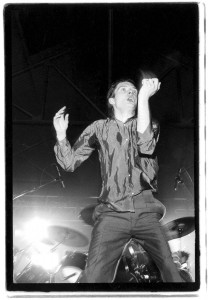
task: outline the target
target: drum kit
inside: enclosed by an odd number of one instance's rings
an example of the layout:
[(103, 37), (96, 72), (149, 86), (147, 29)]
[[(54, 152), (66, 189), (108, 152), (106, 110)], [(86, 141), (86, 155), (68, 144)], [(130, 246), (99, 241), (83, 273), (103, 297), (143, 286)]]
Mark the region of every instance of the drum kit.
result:
[[(76, 252), (67, 252), (63, 259), (59, 260), (57, 253), (59, 246), (62, 245), (71, 247), (72, 245), (76, 248), (88, 245), (88, 239), (83, 234), (76, 230), (61, 226), (48, 226), (47, 231), (49, 237), (31, 243), (21, 250), (16, 247), (13, 248), (13, 279), (14, 283), (46, 283), (63, 282), (65, 283), (70, 282), (76, 282), (77, 274), (78, 276), (85, 265), (87, 255)], [(82, 258), (84, 262), (81, 262)]]
[[(124, 249), (122, 257), (119, 263), (116, 275), (113, 282), (128, 282), (149, 283), (153, 283), (162, 282), (161, 274), (158, 268), (148, 253), (143, 248), (138, 240), (132, 238), (128, 244)], [(192, 232), (195, 228), (194, 223), (194, 217), (187, 217), (174, 220), (162, 226), (164, 230), (168, 241), (174, 239), (181, 238)], [(188, 268), (183, 266), (179, 259), (174, 262), (184, 282), (191, 282), (193, 281), (192, 277)], [(182, 251), (179, 251), (180, 254)]]
[[(64, 257), (60, 259), (55, 258), (56, 251), (60, 245), (68, 246), (72, 246), (76, 248), (87, 246), (89, 241), (83, 234), (76, 230), (60, 226), (48, 226), (48, 238), (42, 240), (41, 243), (47, 246), (48, 250), (43, 252), (32, 243), (23, 249), (13, 248), (13, 279), (14, 283), (77, 283), (82, 272), (85, 269), (88, 253), (76, 251), (66, 251)], [(125, 247), (117, 265), (113, 282), (126, 282), (147, 283), (162, 282), (160, 272), (150, 256), (143, 248), (138, 240), (132, 238)], [(186, 217), (174, 220), (164, 225), (163, 226), (168, 241), (174, 239), (181, 238), (195, 230), (194, 217)], [(87, 225), (93, 225), (92, 215), (96, 205), (89, 205), (81, 211), (80, 217)], [(182, 278), (186, 281), (193, 281), (188, 269), (184, 269), (178, 261), (177, 267)], [(48, 266), (46, 267), (46, 259), (51, 259)], [(36, 257), (39, 256), (39, 263), (34, 258), (34, 252)]]

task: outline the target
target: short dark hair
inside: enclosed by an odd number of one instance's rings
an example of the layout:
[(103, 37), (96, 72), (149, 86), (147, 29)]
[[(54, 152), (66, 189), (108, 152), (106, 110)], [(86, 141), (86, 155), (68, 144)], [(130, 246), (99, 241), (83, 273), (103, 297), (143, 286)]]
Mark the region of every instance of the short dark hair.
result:
[(130, 83), (135, 86), (135, 82), (134, 84), (133, 80), (129, 79), (121, 79), (116, 81), (111, 84), (107, 93), (107, 99), (108, 115), (109, 117), (113, 117), (114, 115), (114, 111), (113, 106), (109, 103), (109, 99), (112, 98), (114, 98), (115, 94), (115, 90), (116, 90), (118, 84), (122, 82), (126, 82)]

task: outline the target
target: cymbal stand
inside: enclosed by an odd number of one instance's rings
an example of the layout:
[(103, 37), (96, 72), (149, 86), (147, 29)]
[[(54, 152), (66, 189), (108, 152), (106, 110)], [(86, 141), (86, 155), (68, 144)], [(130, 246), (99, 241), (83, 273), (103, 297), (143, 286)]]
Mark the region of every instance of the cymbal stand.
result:
[(182, 250), (182, 245), (181, 241), (183, 230), (184, 225), (182, 224), (178, 224), (178, 230), (180, 242), (180, 250)]
[[(47, 272), (49, 276), (49, 283), (53, 283), (54, 281), (54, 276), (59, 270), (62, 265), (62, 263), (60, 263), (56, 268), (54, 271), (55, 272), (47, 271)], [(62, 241), (58, 243), (53, 247), (51, 247), (53, 248), (48, 251), (51, 252), (51, 253), (55, 251), (60, 244), (62, 244), (65, 239), (67, 239), (67, 237), (65, 236)]]
[(21, 194), (18, 195), (13, 198), (13, 201), (27, 194), (32, 193), (43, 188), (44, 187), (49, 185), (50, 184), (51, 184), (55, 182), (59, 182), (62, 180), (59, 178), (55, 178), (49, 182), (46, 183), (35, 188), (35, 186), (33, 189), (26, 191)]

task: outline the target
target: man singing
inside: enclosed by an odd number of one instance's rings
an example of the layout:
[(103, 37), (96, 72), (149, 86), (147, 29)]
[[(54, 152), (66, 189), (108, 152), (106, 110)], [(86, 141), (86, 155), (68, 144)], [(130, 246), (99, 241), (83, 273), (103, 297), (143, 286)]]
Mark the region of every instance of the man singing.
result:
[(125, 246), (133, 236), (138, 241), (149, 254), (159, 269), (162, 277), (163, 282), (183, 282), (175, 265), (163, 230), (160, 221), (165, 213), (165, 207), (152, 194), (157, 191), (157, 179), (158, 165), (155, 150), (159, 135), (159, 125), (150, 118), (149, 99), (159, 90), (161, 82), (156, 78), (142, 80), (142, 85), (138, 93), (134, 84), (129, 80), (119, 81), (112, 85), (108, 92), (107, 98), (110, 115), (107, 119), (95, 121), (85, 129), (72, 147), (66, 137), (69, 115), (64, 115), (65, 107), (61, 108), (54, 117), (53, 122), (57, 138), (57, 142), (54, 148), (57, 161), (64, 170), (72, 172), (97, 149), (99, 156), (101, 170), (102, 188), (94, 214), (94, 222), (86, 267), (78, 282), (99, 283), (109, 283), (114, 281), (115, 269)]

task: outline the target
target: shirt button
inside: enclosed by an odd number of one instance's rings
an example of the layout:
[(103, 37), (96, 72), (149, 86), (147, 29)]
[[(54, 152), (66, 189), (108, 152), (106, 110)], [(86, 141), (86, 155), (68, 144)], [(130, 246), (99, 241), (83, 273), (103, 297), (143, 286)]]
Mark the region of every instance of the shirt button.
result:
[(130, 177), (130, 174), (127, 175)]

